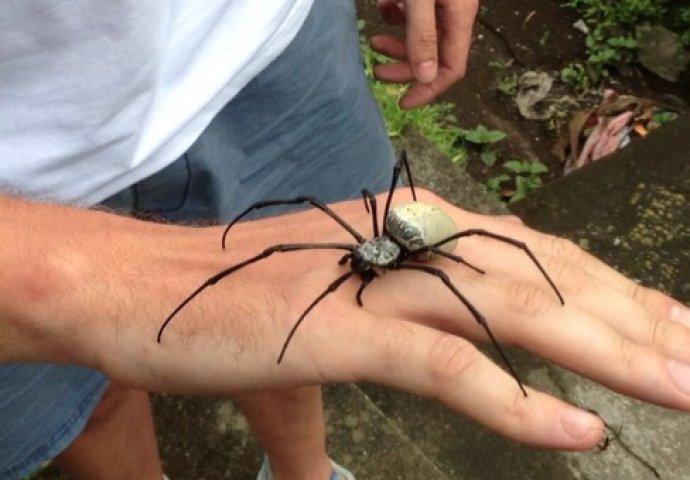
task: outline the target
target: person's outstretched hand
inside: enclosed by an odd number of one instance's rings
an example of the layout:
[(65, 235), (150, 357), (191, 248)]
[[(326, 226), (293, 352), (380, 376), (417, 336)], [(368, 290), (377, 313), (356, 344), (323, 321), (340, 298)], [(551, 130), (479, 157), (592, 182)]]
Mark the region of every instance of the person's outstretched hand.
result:
[(375, 69), (375, 75), (379, 80), (397, 83), (409, 83), (413, 84), (400, 100), (401, 108), (413, 108), (430, 102), (464, 76), (467, 65), (473, 25), (478, 9), (478, 0), (407, 0), (403, 2), (392, 0), (378, 0), (377, 5), (385, 21), (391, 24), (405, 26), (405, 38), (401, 39), (391, 35), (380, 35), (372, 37), (370, 43), (374, 50), (396, 60), (392, 63), (378, 65)]
[[(168, 314), (211, 275), (254, 256), (273, 244), (303, 242), (353, 242), (353, 238), (334, 221), (315, 209), (274, 218), (237, 224), (230, 232), (226, 251), (219, 248), (223, 227), (194, 228), (146, 223), (112, 215), (55, 207), (24, 208), (22, 202), (11, 202), (13, 215), (0, 215), (5, 248), (0, 258), (0, 361), (66, 361), (98, 368), (119, 381), (157, 391), (222, 394), (332, 382), (366, 381), (386, 385), (439, 401), (499, 433), (519, 441), (550, 448), (580, 450), (595, 447), (605, 434), (601, 419), (559, 399), (528, 387), (524, 397), (514, 378), (478, 351), (469, 340), (487, 340), (484, 332), (457, 298), (436, 278), (417, 271), (392, 271), (379, 275), (363, 293), (364, 308), (356, 304), (357, 277), (351, 278), (314, 308), (295, 335), (281, 364), (275, 362), (292, 324), (327, 286), (351, 267), (337, 263), (345, 252), (337, 250), (277, 253), (246, 268), (205, 289), (177, 314), (157, 344), (156, 334)], [(666, 295), (635, 284), (569, 242), (531, 230), (515, 221), (469, 213), (450, 205), (427, 191), (419, 191), (422, 200), (442, 206), (462, 228), (482, 228), (525, 241), (556, 283), (565, 300), (564, 306), (522, 250), (486, 238), (461, 239), (455, 252), (487, 273), (483, 274), (447, 259), (432, 260), (487, 319), (500, 343), (518, 346), (628, 395), (677, 409), (690, 409), (690, 311)], [(360, 200), (338, 203), (332, 207), (366, 237), (371, 237), (371, 221)], [(410, 196), (402, 190), (396, 193), (395, 204)]]

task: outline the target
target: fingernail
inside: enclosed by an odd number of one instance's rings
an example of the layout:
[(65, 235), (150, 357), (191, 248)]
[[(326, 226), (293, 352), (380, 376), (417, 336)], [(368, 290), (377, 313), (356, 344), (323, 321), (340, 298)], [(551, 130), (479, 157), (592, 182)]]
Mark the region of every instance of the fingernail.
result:
[(669, 360), (667, 366), (668, 371), (671, 378), (676, 387), (687, 395), (690, 395), (690, 366), (686, 363), (675, 360)]
[(415, 75), (417, 79), (421, 82), (425, 83), (429, 83), (433, 81), (436, 77), (437, 73), (437, 65), (435, 61), (431, 60), (427, 60), (419, 64), (416, 69)]
[(690, 309), (679, 304), (675, 304), (672, 308), (671, 313), (671, 319), (686, 326), (690, 328)]
[(565, 411), (561, 417), (562, 428), (573, 438), (580, 441), (585, 436), (589, 435), (592, 430), (602, 430), (601, 420), (596, 416), (592, 414), (576, 408), (570, 408)]

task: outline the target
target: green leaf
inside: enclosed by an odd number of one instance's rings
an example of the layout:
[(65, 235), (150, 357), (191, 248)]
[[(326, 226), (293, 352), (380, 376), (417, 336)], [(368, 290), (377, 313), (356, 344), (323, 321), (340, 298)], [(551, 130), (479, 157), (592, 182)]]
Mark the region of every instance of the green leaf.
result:
[(529, 172), (530, 167), (528, 162), (524, 162), (517, 160), (513, 160), (504, 162), (503, 167), (509, 171), (515, 173), (520, 173)]
[(482, 125), (478, 125), (474, 130), (465, 131), (464, 138), (468, 141), (477, 144), (482, 144), (495, 143), (504, 139), (507, 136), (504, 132), (496, 130), (490, 130)]
[(497, 155), (495, 150), (488, 148), (482, 150), (480, 154), (480, 159), (486, 166), (491, 167), (494, 165), (497, 159)]
[(530, 172), (533, 174), (539, 174), (548, 172), (548, 167), (544, 164), (540, 162), (536, 161), (530, 163)]
[(502, 174), (491, 178), (487, 180), (486, 184), (488, 189), (493, 192), (498, 192), (500, 189), (501, 182), (502, 183), (510, 180), (510, 176), (506, 174)]

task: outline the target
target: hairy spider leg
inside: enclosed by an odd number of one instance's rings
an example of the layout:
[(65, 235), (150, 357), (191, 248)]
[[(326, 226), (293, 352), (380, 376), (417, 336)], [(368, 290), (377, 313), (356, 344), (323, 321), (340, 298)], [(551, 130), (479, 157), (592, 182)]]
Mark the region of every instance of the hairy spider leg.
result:
[(438, 247), (451, 241), (465, 237), (474, 236), (481, 236), (491, 238), (511, 245), (522, 250), (531, 260), (549, 284), (559, 299), (561, 305), (565, 305), (563, 297), (553, 281), (536, 257), (525, 243), (506, 236), (481, 229), (468, 229), (456, 233), (430, 246), (426, 246), (415, 250), (410, 254), (423, 253), (433, 247)]
[(356, 272), (352, 270), (347, 272), (339, 277), (328, 286), (306, 309), (292, 327), (284, 343), (276, 363), (281, 364), (288, 346), (295, 334), (297, 330), (311, 310), (322, 300), (329, 294), (337, 290), (342, 284), (356, 273)]
[(470, 268), (481, 274), (485, 274), (485, 271), (471, 264), (464, 259), (460, 256), (445, 251), (434, 245), (425, 246), (410, 252), (410, 255), (414, 255), (418, 253), (426, 253), (427, 251), (454, 261), (458, 263), (461, 263)]
[(361, 193), (363, 197), (366, 213), (371, 213), (373, 226), (373, 233), (374, 237), (379, 237), (379, 229), (377, 207), (377, 201), (375, 196), (372, 192), (367, 189), (362, 189)]
[(257, 202), (248, 207), (233, 220), (228, 225), (225, 229), (222, 236), (222, 248), (226, 249), (226, 238), (229, 231), (238, 221), (254, 210), (257, 210), (271, 206), (290, 205), (294, 205), (304, 203), (308, 203), (325, 213), (339, 224), (346, 230), (356, 239), (359, 244), (364, 243), (366, 239), (341, 217), (325, 204), (314, 197), (310, 196), (301, 196), (290, 199), (274, 200), (266, 200)]
[(470, 312), (489, 337), (491, 342), (511, 374), (516, 381), (524, 396), (527, 397), (527, 392), (517, 372), (500, 346), (490, 328), (488, 323), (484, 317), (460, 291), (455, 286), (445, 272), (438, 268), (426, 265), (420, 265), (402, 264), (391, 269), (401, 269), (416, 270), (428, 273), (440, 279), (466, 307)]
[(160, 343), (164, 331), (173, 318), (192, 300), (204, 290), (218, 282), (233, 273), (258, 261), (277, 253), (305, 250), (311, 250), (328, 249), (353, 251), (356, 247), (350, 244), (330, 243), (306, 243), (304, 244), (280, 244), (269, 247), (262, 252), (248, 259), (223, 270), (209, 278), (173, 310), (160, 327), (157, 337), (157, 342)]
[(414, 187), (411, 171), (406, 151), (402, 150), (394, 167), (390, 186), (384, 209), (383, 223), (383, 234), (387, 234), (386, 221), (389, 212), (393, 194), (397, 186), (400, 176), (401, 169), (404, 167), (407, 175), (410, 189), (413, 197), (413, 201), (417, 201), (416, 193)]
[(378, 277), (378, 274), (373, 269), (366, 272), (359, 273), (362, 280), (362, 282), (356, 293), (356, 300), (359, 306), (363, 307), (362, 295), (364, 290), (373, 280), (373, 279)]

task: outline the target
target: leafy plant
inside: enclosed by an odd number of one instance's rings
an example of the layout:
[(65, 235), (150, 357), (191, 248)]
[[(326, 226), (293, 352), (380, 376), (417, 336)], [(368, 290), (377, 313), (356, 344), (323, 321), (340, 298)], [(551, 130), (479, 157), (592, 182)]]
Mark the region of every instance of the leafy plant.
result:
[(498, 130), (491, 130), (480, 124), (475, 129), (469, 130), (462, 130), (461, 134), (464, 140), (473, 144), (480, 149), (479, 150), (480, 158), (484, 164), (490, 167), (493, 166), (496, 160), (496, 152), (492, 145), (504, 139), (507, 135), (503, 132)]
[[(647, 22), (659, 23), (665, 14), (669, 0), (619, 0), (615, 1), (595, 0), (567, 0), (563, 5), (576, 9), (582, 16), (589, 29), (586, 39), (587, 58), (586, 65), (586, 72), (592, 83), (597, 84), (603, 79), (609, 76), (611, 68), (619, 65), (637, 61), (638, 41), (635, 31), (636, 25)], [(572, 71), (565, 76), (572, 80)]]
[(512, 96), (516, 94), (518, 89), (518, 81), (516, 73), (511, 75), (505, 75), (499, 78), (497, 86), (498, 90), (507, 95)]
[(579, 91), (585, 91), (591, 87), (591, 82), (585, 66), (580, 63), (572, 63), (561, 69), (560, 76), (561, 81)]
[[(541, 187), (542, 181), (540, 176), (548, 171), (548, 167), (541, 162), (531, 161), (512, 160), (504, 163), (502, 167), (509, 172), (495, 176), (489, 179), (486, 184), (488, 190), (493, 193), (503, 198), (508, 198), (510, 203), (523, 199), (531, 192)], [(505, 182), (509, 182), (507, 186)]]

